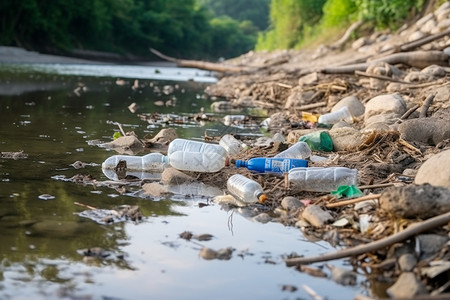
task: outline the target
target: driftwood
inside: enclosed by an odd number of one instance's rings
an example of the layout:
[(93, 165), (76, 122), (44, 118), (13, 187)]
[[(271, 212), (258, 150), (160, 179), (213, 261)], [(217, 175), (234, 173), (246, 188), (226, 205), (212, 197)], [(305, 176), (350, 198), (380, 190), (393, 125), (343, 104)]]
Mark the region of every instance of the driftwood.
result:
[(154, 54), (160, 58), (168, 61), (176, 63), (178, 67), (188, 67), (218, 72), (229, 73), (238, 73), (248, 71), (250, 71), (250, 69), (246, 67), (233, 66), (216, 63), (202, 61), (192, 60), (187, 60), (174, 58), (163, 54), (155, 49), (151, 48), (149, 50)]
[(342, 37), (337, 41), (331, 45), (330, 44), (331, 49), (337, 49), (342, 47), (348, 40), (353, 32), (361, 26), (364, 23), (360, 20), (350, 25), (350, 26), (346, 31)]
[(445, 53), (441, 51), (414, 51), (410, 52), (402, 53), (397, 53), (363, 63), (342, 66), (332, 67), (327, 67), (317, 71), (328, 74), (352, 74), (356, 71), (365, 71), (371, 63), (381, 62), (385, 62), (392, 65), (399, 64), (404, 64), (412, 67), (423, 68), (433, 64), (437, 65), (448, 66), (449, 64), (449, 56)]
[(376, 241), (371, 242), (367, 244), (362, 244), (355, 247), (345, 249), (337, 252), (311, 257), (306, 257), (292, 258), (285, 261), (287, 266), (292, 266), (339, 259), (351, 256), (355, 256), (381, 249), (405, 240), (413, 236), (421, 233), (444, 225), (450, 222), (450, 212), (431, 218), (425, 221), (419, 222), (410, 226), (406, 229), (398, 233)]

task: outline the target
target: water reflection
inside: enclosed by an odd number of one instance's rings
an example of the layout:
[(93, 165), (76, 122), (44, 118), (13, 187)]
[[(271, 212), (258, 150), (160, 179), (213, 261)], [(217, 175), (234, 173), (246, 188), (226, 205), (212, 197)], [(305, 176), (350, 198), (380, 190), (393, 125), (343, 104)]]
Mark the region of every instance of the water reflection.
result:
[[(305, 282), (312, 288), (331, 299), (349, 299), (362, 287), (341, 287), (327, 279), (313, 279), (308, 275), (286, 268), (282, 257), (294, 251), (307, 255), (322, 253), (331, 250), (326, 243), (313, 244), (305, 240), (297, 228), (288, 228), (278, 223), (253, 222), (253, 211), (240, 211), (226, 210), (210, 201), (212, 196), (223, 192), (214, 187), (198, 185), (167, 187), (171, 193), (157, 197), (145, 196), (139, 193), (141, 186), (132, 184), (113, 187), (92, 184), (116, 179), (103, 173), (99, 164), (115, 152), (98, 147), (92, 141), (111, 141), (119, 122), (126, 131), (133, 131), (140, 137), (147, 135), (154, 136), (163, 127), (174, 127), (179, 137), (200, 139), (208, 131), (219, 135), (231, 129), (219, 122), (206, 121), (202, 123), (176, 124), (172, 122), (151, 124), (142, 120), (127, 108), (132, 103), (136, 103), (141, 113), (175, 115), (205, 113), (220, 119), (224, 116), (211, 112), (212, 99), (201, 96), (206, 84), (191, 82), (157, 82), (140, 78), (136, 89), (134, 79), (118, 85), (116, 77), (63, 76), (39, 73), (34, 70), (27, 72), (9, 71), (0, 72), (0, 119), (1, 151), (24, 151), (29, 157), (21, 159), (0, 159), (0, 221), (2, 262), (0, 266), (0, 299), (149, 299), (194, 299), (203, 298), (226, 299), (235, 298), (292, 299), (309, 297), (302, 289), (289, 294), (281, 289), (283, 284), (299, 285)], [(130, 221), (101, 225), (78, 214), (90, 207), (100, 209), (112, 209), (123, 205), (138, 206), (144, 218), (139, 222)], [(233, 257), (228, 261), (206, 261), (199, 258), (199, 251), (203, 246), (215, 249), (234, 247)], [(178, 237), (184, 230), (198, 234), (208, 233), (215, 237), (210, 241), (187, 241)], [(107, 255), (91, 256), (93, 249), (103, 249)], [(236, 133), (257, 134), (246, 129), (235, 127)], [(39, 199), (44, 194), (53, 195), (54, 199)], [(36, 84), (32, 88), (22, 82)], [(170, 84), (174, 89), (163, 88)]]

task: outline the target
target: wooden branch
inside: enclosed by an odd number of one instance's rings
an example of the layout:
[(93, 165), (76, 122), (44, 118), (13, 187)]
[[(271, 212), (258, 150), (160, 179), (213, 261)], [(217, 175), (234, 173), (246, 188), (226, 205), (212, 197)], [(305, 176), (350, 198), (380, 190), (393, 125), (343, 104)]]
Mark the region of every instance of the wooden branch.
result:
[(382, 80), (394, 82), (405, 84), (411, 84), (411, 82), (407, 82), (402, 80), (395, 79), (391, 77), (387, 76), (372, 74), (356, 70), (355, 73), (355, 75), (360, 76)]
[(371, 63), (381, 62), (385, 62), (392, 65), (399, 64), (404, 64), (412, 67), (423, 68), (434, 64), (439, 65), (448, 66), (449, 62), (449, 55), (441, 51), (414, 51), (410, 52), (402, 53), (397, 53), (363, 63), (350, 65), (330, 67), (322, 68), (319, 72), (330, 74), (351, 74), (357, 71), (365, 71)]
[(357, 203), (368, 200), (372, 200), (377, 199), (382, 195), (380, 194), (370, 194), (372, 195), (368, 195), (353, 199), (345, 200), (333, 203), (326, 204), (327, 209), (328, 208), (331, 208), (343, 206)]
[(401, 242), (413, 236), (421, 233), (447, 224), (450, 220), (450, 212), (431, 218), (425, 221), (420, 222), (411, 225), (406, 229), (400, 232), (376, 241), (371, 242), (367, 244), (362, 244), (355, 247), (349, 248), (336, 252), (317, 256), (309, 257), (292, 258), (285, 261), (287, 266), (292, 266), (312, 263), (332, 260), (339, 259), (351, 256), (355, 256), (374, 251), (387, 247), (396, 243)]
[(178, 67), (184, 67), (197, 68), (199, 69), (213, 71), (227, 73), (238, 73), (252, 70), (250, 68), (227, 65), (218, 63), (214, 63), (202, 61), (192, 60), (187, 60), (174, 58), (163, 54), (155, 49), (151, 48), (149, 50), (154, 54), (160, 58), (164, 60), (176, 63)]
[(353, 32), (357, 29), (363, 24), (362, 20), (358, 20), (358, 21), (350, 25), (342, 37), (337, 41), (331, 45), (329, 46), (333, 49), (337, 49), (347, 42)]
[(423, 104), (422, 108), (419, 115), (419, 118), (425, 118), (427, 114), (427, 112), (435, 96), (434, 94), (430, 94), (425, 100)]

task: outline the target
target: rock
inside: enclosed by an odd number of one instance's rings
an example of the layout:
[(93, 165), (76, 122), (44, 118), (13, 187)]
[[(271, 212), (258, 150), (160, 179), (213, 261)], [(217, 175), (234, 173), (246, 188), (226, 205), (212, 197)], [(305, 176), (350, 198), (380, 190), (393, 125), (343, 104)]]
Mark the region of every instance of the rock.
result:
[(152, 183), (147, 183), (142, 186), (144, 193), (144, 194), (155, 197), (159, 197), (168, 192), (167, 188), (163, 185), (157, 182), (150, 182)]
[(418, 71), (412, 71), (407, 74), (404, 79), (405, 81), (415, 83), (421, 83), (431, 81), (433, 78), (433, 76), (429, 74), (420, 72)]
[(296, 87), (291, 90), (291, 93), (287, 99), (285, 105), (284, 109), (288, 109), (292, 107), (299, 106), (307, 104), (309, 104), (310, 99), (311, 99), (315, 92), (313, 91), (305, 91), (300, 87)]
[(420, 256), (418, 257), (422, 260), (429, 258), (435, 255), (442, 250), (442, 247), (448, 242), (449, 238), (450, 237), (442, 235), (434, 234), (421, 234), (416, 237), (416, 243), (419, 247), (420, 251)]
[(419, 29), (424, 33), (431, 33), (433, 29), (435, 29), (437, 27), (437, 23), (435, 19), (433, 18), (429, 20)]
[(415, 184), (423, 184), (427, 183), (434, 186), (440, 186), (450, 188), (450, 169), (447, 167), (443, 168), (442, 166), (450, 166), (450, 150), (446, 150), (435, 155), (430, 158), (426, 161), (422, 165), (419, 169), (415, 178)]
[(400, 95), (396, 94), (386, 94), (384, 95), (380, 95), (375, 97), (368, 101), (365, 108), (365, 112), (364, 116), (366, 124), (370, 117), (373, 117), (379, 115), (389, 114), (396, 117), (399, 117), (405, 113), (406, 109), (406, 104), (404, 100)]
[(285, 196), (281, 202), (281, 206), (287, 211), (294, 211), (304, 206), (303, 204), (298, 198), (290, 196), (287, 196), (286, 198)]
[(266, 213), (262, 213), (260, 214), (256, 215), (258, 216), (253, 217), (253, 221), (254, 220), (260, 223), (265, 224), (271, 221), (273, 219)]
[(232, 104), (228, 101), (216, 101), (211, 104), (211, 110), (214, 112), (227, 112), (233, 110), (233, 108)]
[[(435, 78), (443, 77), (446, 76), (447, 73), (443, 67), (436, 65), (431, 65), (421, 70), (420, 73), (426, 74), (431, 76)], [(449, 25), (450, 27), (450, 24)]]
[(415, 267), (417, 263), (417, 259), (414, 255), (410, 253), (406, 253), (406, 254), (401, 255), (398, 260), (399, 267), (402, 272), (412, 272)]
[(362, 135), (360, 131), (352, 127), (348, 127), (336, 128), (333, 127), (329, 132), (331, 138), (333, 142), (334, 150), (337, 151), (350, 151), (355, 150), (362, 144), (363, 140)]
[(398, 114), (392, 113), (388, 113), (384, 114), (374, 115), (366, 119), (364, 125), (365, 123), (365, 128), (368, 128), (372, 126), (372, 124), (382, 123), (388, 126), (393, 124), (398, 120), (400, 116)]
[(298, 84), (301, 86), (307, 85), (311, 85), (317, 82), (318, 80), (318, 73), (316, 72), (312, 72), (314, 73), (311, 73), (302, 77), (298, 80)]
[(165, 145), (177, 138), (177, 134), (174, 128), (165, 128), (161, 130), (149, 141), (152, 143), (165, 144)]
[(349, 96), (342, 99), (337, 103), (335, 104), (331, 110), (331, 112), (332, 112), (336, 111), (345, 106), (347, 106), (347, 107), (352, 114), (353, 116), (357, 117), (363, 115), (365, 111), (365, 107), (364, 106), (359, 99), (355, 96)]
[(370, 44), (370, 43), (369, 39), (365, 37), (361, 37), (352, 43), (352, 49), (357, 50), (362, 47)]
[(339, 267), (334, 266), (330, 266), (331, 272), (331, 278), (336, 282), (339, 284), (346, 286), (350, 285), (352, 286), (356, 285), (357, 281), (357, 277), (355, 273), (355, 272)]
[(426, 219), (450, 211), (450, 189), (443, 187), (435, 187), (428, 184), (424, 184), (422, 185), (409, 185), (401, 187), (392, 187), (385, 190), (382, 193), (379, 200), (381, 209), (389, 214), (399, 218), (419, 218)]
[(315, 205), (308, 205), (305, 209), (302, 214), (302, 218), (309, 222), (312, 226), (316, 227), (320, 227), (333, 220), (333, 218), (329, 212), (327, 211), (321, 210), (323, 209), (319, 206)]
[(231, 259), (233, 249), (229, 247), (217, 250), (217, 251), (210, 248), (205, 247), (201, 249), (199, 254), (203, 259), (208, 260), (216, 259), (223, 260), (227, 260)]
[(103, 144), (101, 145), (107, 148), (113, 149), (120, 153), (133, 154), (137, 153), (145, 148), (143, 144), (136, 136), (132, 135), (129, 136), (122, 136), (111, 142)]
[(163, 184), (168, 185), (187, 183), (195, 181), (196, 180), (192, 177), (174, 168), (166, 168), (162, 173), (162, 175), (161, 180)]
[(396, 281), (394, 285), (387, 289), (387, 294), (392, 298), (413, 298), (418, 295), (428, 294), (426, 288), (422, 282), (418, 280), (413, 272), (403, 272)]
[(404, 120), (398, 127), (398, 130), (401, 136), (401, 138), (409, 142), (415, 142), (422, 143), (434, 146), (446, 139), (450, 139), (450, 122), (447, 120), (443, 120), (432, 118), (422, 118), (418, 119)]
[(411, 42), (418, 40), (425, 37), (426, 35), (426, 34), (420, 31), (416, 31), (414, 32), (408, 37), (408, 41)]

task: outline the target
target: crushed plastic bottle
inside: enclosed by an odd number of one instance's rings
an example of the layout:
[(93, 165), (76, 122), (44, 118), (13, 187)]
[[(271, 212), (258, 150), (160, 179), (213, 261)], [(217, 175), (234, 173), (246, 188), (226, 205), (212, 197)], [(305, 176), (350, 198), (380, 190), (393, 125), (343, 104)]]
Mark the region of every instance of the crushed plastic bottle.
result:
[(304, 159), (308, 158), (311, 154), (311, 150), (306, 142), (298, 141), (300, 142), (298, 142), (287, 149), (274, 156), (276, 158), (289, 158)]
[(348, 106), (343, 106), (338, 110), (325, 114), (321, 115), (318, 119), (318, 123), (325, 124), (333, 124), (337, 123), (342, 120), (346, 121), (348, 123), (353, 123), (354, 119), (353, 115), (351, 113), (347, 107)]
[(311, 167), (309, 168), (295, 168), (290, 170), (288, 174), (288, 179), (293, 190), (300, 191), (327, 192), (331, 192), (335, 190), (340, 186), (347, 185), (349, 186), (354, 185), (356, 186), (358, 181), (357, 170), (344, 167), (331, 167), (327, 168), (319, 167)]
[(162, 172), (167, 165), (164, 158), (165, 156), (160, 153), (151, 153), (143, 156), (115, 155), (108, 158), (102, 163), (102, 169), (115, 169), (117, 165), (120, 161), (126, 161), (126, 170), (135, 171)]
[(304, 135), (299, 138), (299, 141), (302, 141), (307, 143), (311, 150), (316, 151), (320, 151), (329, 152), (333, 151), (334, 147), (332, 140), (330, 136), (327, 131), (316, 131), (311, 133)]
[(267, 198), (260, 184), (253, 180), (244, 176), (239, 174), (235, 174), (230, 177), (227, 182), (227, 187), (231, 194), (235, 196), (240, 200), (247, 203), (254, 203), (259, 202), (263, 203)]
[(308, 167), (308, 162), (302, 159), (284, 158), (268, 158), (260, 157), (258, 158), (253, 158), (247, 161), (241, 160), (236, 160), (236, 167), (245, 167), (252, 171), (263, 173), (271, 173), (282, 174), (294, 168), (301, 167)]
[(248, 145), (237, 139), (232, 135), (228, 134), (226, 134), (220, 139), (219, 144), (221, 146), (227, 151), (230, 156), (234, 156), (238, 154), (244, 150), (248, 149)]
[(180, 151), (176, 151), (172, 153), (168, 156), (166, 161), (174, 168), (182, 171), (203, 172), (217, 172), (219, 171), (228, 164), (228, 156), (225, 150), (218, 152), (214, 151), (192, 152)]
[(197, 152), (216, 153), (221, 154), (226, 156), (227, 154), (226, 149), (219, 145), (197, 141), (190, 140), (178, 138), (170, 142), (168, 149), (167, 155), (169, 156), (173, 153), (178, 151), (191, 152)]

